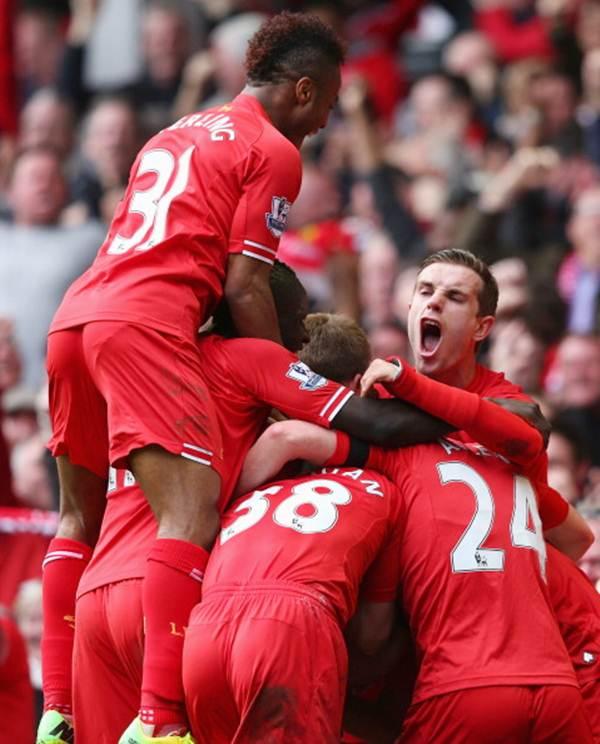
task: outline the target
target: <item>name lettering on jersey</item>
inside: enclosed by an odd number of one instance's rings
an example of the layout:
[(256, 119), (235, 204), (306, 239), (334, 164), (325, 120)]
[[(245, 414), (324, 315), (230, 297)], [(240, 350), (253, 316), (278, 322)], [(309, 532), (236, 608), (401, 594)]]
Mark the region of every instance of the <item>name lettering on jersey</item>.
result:
[(134, 486), (136, 482), (132, 472), (128, 470), (116, 469), (110, 466), (108, 476), (108, 481), (107, 494), (119, 488)]
[(506, 463), (510, 462), (507, 458), (500, 454), (492, 451), (477, 443), (471, 443), (467, 444), (453, 440), (441, 439), (437, 441), (448, 455), (454, 452), (461, 452), (459, 451), (469, 452), (478, 456), (483, 456), (494, 457), (499, 459)]
[(236, 138), (234, 124), (229, 116), (222, 114), (215, 114), (197, 113), (183, 117), (166, 129), (173, 130), (194, 127), (198, 127), (206, 129), (211, 132), (210, 139), (214, 141), (221, 141), (225, 139), (232, 141)]
[(314, 372), (303, 362), (292, 362), (286, 373), (287, 377), (300, 383), (300, 390), (314, 391), (326, 385), (328, 380)]
[(361, 477), (365, 471), (361, 469), (349, 470), (337, 468), (330, 468), (324, 467), (320, 472), (324, 474), (338, 475), (350, 478), (358, 482), (365, 487), (365, 491), (370, 494), (381, 497), (385, 496), (380, 483), (374, 480), (365, 479)]
[(286, 228), (289, 211), (291, 207), (291, 203), (284, 196), (272, 196), (271, 212), (265, 213), (266, 224), (269, 231), (277, 238), (281, 237)]

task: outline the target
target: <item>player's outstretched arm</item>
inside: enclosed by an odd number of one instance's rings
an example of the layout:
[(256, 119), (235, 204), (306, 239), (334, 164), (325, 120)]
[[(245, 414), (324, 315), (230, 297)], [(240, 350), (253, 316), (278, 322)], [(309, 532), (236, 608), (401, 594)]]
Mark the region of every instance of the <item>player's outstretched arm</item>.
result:
[(276, 309), (269, 283), (271, 264), (238, 254), (231, 253), (229, 257), (224, 292), (236, 330), (240, 336), (269, 339), (281, 345), (281, 339)]
[(594, 541), (594, 535), (584, 519), (570, 504), (569, 506), (566, 517), (562, 523), (550, 529), (544, 531), (544, 538), (555, 547), (574, 561), (578, 561), (583, 556)]
[(449, 423), (454, 429), (466, 431), (477, 442), (521, 465), (531, 464), (544, 451), (544, 441), (541, 432), (519, 416), (471, 393), (442, 383), (422, 375), (401, 360), (395, 360), (394, 364), (377, 358), (372, 362), (361, 382), (362, 395), (376, 382), (382, 382), (392, 394)]
[(338, 436), (335, 432), (307, 422), (296, 420), (275, 422), (264, 431), (247, 454), (235, 494), (246, 493), (274, 478), (290, 460), (302, 459), (316, 466), (325, 464), (333, 457), (340, 441)]
[(455, 427), (406, 402), (398, 400), (381, 400), (373, 398), (363, 398), (352, 396), (331, 422), (331, 426), (365, 442), (386, 447), (399, 447), (432, 442), (455, 431)]

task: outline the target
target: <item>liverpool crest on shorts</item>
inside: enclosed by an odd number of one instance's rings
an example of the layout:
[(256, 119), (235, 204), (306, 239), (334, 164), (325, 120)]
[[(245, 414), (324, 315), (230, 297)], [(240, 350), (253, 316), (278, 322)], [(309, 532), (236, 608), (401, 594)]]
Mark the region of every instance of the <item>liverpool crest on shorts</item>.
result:
[(273, 196), (272, 199), (271, 212), (265, 213), (266, 223), (269, 230), (275, 237), (280, 238), (286, 227), (287, 219), (291, 204), (285, 197)]

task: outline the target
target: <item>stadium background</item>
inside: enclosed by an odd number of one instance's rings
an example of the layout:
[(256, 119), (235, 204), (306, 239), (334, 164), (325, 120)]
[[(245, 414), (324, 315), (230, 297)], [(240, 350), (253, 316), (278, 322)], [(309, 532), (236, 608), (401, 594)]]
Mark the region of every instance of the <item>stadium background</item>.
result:
[(57, 491), (53, 465), (44, 448), (48, 432), (44, 363), (45, 331), (67, 285), (93, 260), (136, 153), (148, 136), (182, 115), (233, 98), (242, 87), (245, 43), (268, 14), (283, 9), (315, 12), (334, 25), (349, 47), (339, 104), (326, 128), (303, 147), (304, 181), (279, 252), (307, 286), (313, 309), (343, 312), (361, 321), (369, 333), (375, 357), (395, 353), (410, 357), (404, 323), (417, 263), (426, 253), (450, 246), (467, 248), (491, 263), (501, 289), (498, 321), (481, 359), (519, 384), (538, 401), (554, 426), (549, 445), (549, 482), (585, 516), (598, 539), (580, 564), (600, 590), (600, 2), (596, 0), (425, 0), (292, 2), (229, 0), (0, 0), (0, 421), (0, 604), (14, 612), (27, 645), (32, 683), (40, 695), (41, 560), (56, 524)]

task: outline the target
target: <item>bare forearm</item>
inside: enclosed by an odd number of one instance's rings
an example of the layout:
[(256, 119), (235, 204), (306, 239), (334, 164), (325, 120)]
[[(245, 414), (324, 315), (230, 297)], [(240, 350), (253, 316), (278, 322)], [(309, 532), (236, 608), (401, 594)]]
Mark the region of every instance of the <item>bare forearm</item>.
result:
[(274, 423), (261, 436), (250, 450), (245, 460), (236, 491), (239, 494), (246, 493), (275, 477), (290, 460), (303, 459), (314, 465), (324, 464), (336, 451), (337, 436), (334, 432), (307, 422), (293, 420)]
[(331, 422), (333, 427), (372, 444), (390, 447), (407, 446), (434, 441), (452, 432), (455, 428), (408, 403), (398, 400), (380, 400), (353, 396)]

